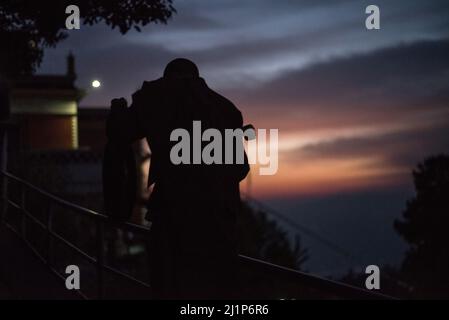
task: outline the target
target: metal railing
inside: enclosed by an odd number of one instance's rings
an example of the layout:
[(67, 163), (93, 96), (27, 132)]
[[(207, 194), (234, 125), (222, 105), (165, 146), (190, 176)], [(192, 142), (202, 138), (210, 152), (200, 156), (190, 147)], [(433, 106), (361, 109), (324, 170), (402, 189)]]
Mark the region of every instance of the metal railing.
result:
[[(117, 269), (105, 264), (104, 259), (104, 228), (105, 224), (114, 225), (117, 223), (104, 215), (69, 202), (53, 195), (33, 185), (28, 182), (9, 173), (2, 172), (3, 181), (2, 196), (2, 203), (3, 203), (1, 220), (3, 225), (21, 238), (26, 244), (50, 269), (54, 273), (60, 278), (65, 279), (54, 267), (54, 247), (55, 241), (58, 241), (88, 262), (96, 266), (97, 276), (97, 298), (100, 299), (104, 297), (104, 271), (106, 270), (120, 277), (149, 289), (148, 283), (137, 279)], [(68, 209), (76, 213), (84, 216), (94, 222), (95, 226), (95, 244), (96, 249), (95, 256), (90, 255), (62, 236), (53, 229), (54, 213), (53, 209), (55, 205)], [(44, 255), (36, 250), (36, 248), (27, 240), (26, 222), (26, 218), (33, 222), (45, 232), (46, 236), (46, 247)], [(46, 201), (46, 219), (45, 223), (36, 218), (30, 211), (27, 205), (27, 199), (26, 195), (30, 193), (35, 193), (43, 197)], [(6, 217), (9, 207), (13, 207), (20, 212), (20, 228), (18, 229), (7, 221)], [(136, 225), (129, 223), (120, 223), (120, 229), (135, 233), (146, 233), (150, 230), (145, 227)], [(8, 186), (13, 180), (19, 187), (18, 193), (19, 203), (11, 199), (8, 195)], [(76, 293), (83, 298), (88, 298), (82, 291), (76, 289)]]
[[(145, 234), (149, 232), (149, 228), (124, 222), (119, 224), (106, 216), (62, 199), (39, 188), (24, 180), (6, 172), (1, 172), (2, 180), (2, 193), (1, 224), (20, 237), (31, 250), (35, 253), (37, 257), (45, 263), (52, 272), (65, 281), (65, 277), (55, 268), (55, 260), (54, 245), (57, 240), (96, 268), (96, 298), (101, 299), (105, 297), (105, 287), (104, 278), (105, 270), (123, 279), (146, 289), (150, 292), (150, 287), (147, 282), (138, 279), (105, 263), (105, 234), (104, 229), (107, 224), (135, 234)], [(291, 284), (316, 291), (324, 292), (324, 296), (335, 298), (366, 299), (391, 299), (391, 297), (337, 282), (325, 279), (295, 270), (283, 267), (239, 254), (240, 263), (242, 267), (256, 271), (266, 278), (287, 280)], [(53, 210), (56, 205), (86, 217), (95, 224), (95, 256), (88, 254), (72, 242), (54, 230), (53, 225), (55, 216)], [(43, 254), (37, 250), (28, 240), (26, 219), (30, 220), (45, 232), (45, 249)], [(46, 209), (46, 218), (44, 222), (35, 217), (28, 206), (27, 197), (31, 193), (36, 194), (45, 199)], [(11, 207), (20, 212), (19, 217), (20, 221), (19, 228), (8, 222), (6, 218), (8, 211)], [(8, 187), (11, 183), (15, 183), (16, 201), (9, 196)], [(87, 295), (79, 290), (74, 291), (83, 298), (88, 299)]]

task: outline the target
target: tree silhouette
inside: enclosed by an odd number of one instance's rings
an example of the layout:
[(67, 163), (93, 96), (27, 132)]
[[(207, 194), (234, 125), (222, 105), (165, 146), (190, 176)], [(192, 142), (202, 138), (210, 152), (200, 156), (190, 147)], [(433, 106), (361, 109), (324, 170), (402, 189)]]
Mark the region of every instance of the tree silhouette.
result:
[(299, 237), (296, 237), (293, 242), (289, 237), (286, 231), (281, 228), (274, 220), (268, 219), (267, 214), (262, 211), (254, 209), (245, 202), (242, 201), (240, 210), (237, 218), (238, 252), (245, 255), (273, 263), (279, 265), (295, 269), (300, 270), (303, 264), (308, 258), (307, 249), (303, 248)]
[[(254, 258), (262, 260), (282, 266), (294, 269), (301, 270), (304, 262), (308, 259), (307, 249), (303, 248), (299, 236), (292, 240), (286, 231), (282, 229), (276, 221), (268, 217), (266, 212), (254, 208), (246, 202), (242, 201), (240, 210), (237, 217), (237, 233), (238, 253)], [(293, 297), (297, 298), (311, 296), (312, 293), (306, 288), (301, 287), (287, 277), (279, 277), (269, 273), (265, 273), (263, 269), (255, 268), (248, 268), (243, 263), (239, 267), (241, 279), (238, 281), (242, 284), (239, 290), (242, 297), (246, 299), (276, 299), (288, 297)]]
[[(73, 1), (65, 0), (52, 1), (48, 0), (37, 1), (27, 0), (1, 0), (0, 5), (0, 40), (2, 44), (0, 48), (0, 75), (10, 77), (24, 73), (32, 73), (39, 65), (42, 59), (44, 47), (53, 47), (68, 36), (65, 25), (65, 21), (68, 15), (64, 12), (67, 6), (73, 4)], [(80, 9), (80, 17), (83, 24), (91, 25), (103, 22), (112, 28), (118, 28), (123, 35), (132, 28), (140, 31), (140, 27), (152, 23), (165, 23), (175, 11), (172, 5), (172, 0), (142, 0), (138, 1), (118, 0), (79, 0), (75, 3)]]
[(439, 155), (428, 158), (417, 166), (413, 173), (414, 183), (416, 191), (415, 197), (407, 202), (402, 221), (396, 220), (394, 226), (397, 232), (411, 245), (402, 264), (402, 273), (407, 282), (413, 285), (416, 296), (427, 298), (449, 298), (449, 292), (449, 173), (449, 155)]

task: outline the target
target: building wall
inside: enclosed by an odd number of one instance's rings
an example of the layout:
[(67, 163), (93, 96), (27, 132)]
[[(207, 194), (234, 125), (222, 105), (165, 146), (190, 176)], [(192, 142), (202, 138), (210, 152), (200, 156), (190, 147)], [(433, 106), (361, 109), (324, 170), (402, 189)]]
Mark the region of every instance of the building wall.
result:
[(28, 115), (19, 117), (20, 121), (21, 140), (25, 149), (30, 150), (63, 150), (78, 149), (77, 123), (77, 117), (68, 115), (67, 116), (49, 115)]
[(102, 152), (107, 141), (106, 136), (106, 120), (109, 110), (110, 109), (104, 108), (84, 108), (82, 107), (78, 109), (78, 127), (79, 147), (85, 149)]
[(46, 97), (42, 97), (43, 93), (32, 92), (28, 91), (15, 91), (11, 100), (11, 114), (13, 118), (17, 120), (20, 130), (20, 138), (22, 149), (29, 150), (72, 150), (78, 148), (78, 128), (77, 111), (78, 107), (76, 101), (67, 97), (56, 96), (54, 92), (52, 94), (46, 93)]

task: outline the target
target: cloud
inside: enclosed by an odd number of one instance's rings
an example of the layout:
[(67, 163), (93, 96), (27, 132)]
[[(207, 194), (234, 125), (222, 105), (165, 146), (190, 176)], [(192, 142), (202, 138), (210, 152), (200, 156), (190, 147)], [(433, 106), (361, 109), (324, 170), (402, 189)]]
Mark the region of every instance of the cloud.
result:
[(309, 144), (292, 152), (296, 155), (290, 157), (290, 161), (308, 161), (325, 158), (328, 159), (357, 158), (382, 157), (385, 162), (392, 166), (409, 168), (431, 154), (449, 151), (449, 119), (438, 126), (413, 129), (382, 134), (335, 139), (336, 140)]
[[(148, 37), (144, 31), (136, 40), (159, 45), (168, 50), (180, 53), (187, 52), (206, 65), (212, 72), (206, 74), (213, 76), (213, 82), (221, 88), (232, 86), (241, 87), (246, 78), (267, 80), (285, 71), (337, 56), (365, 52), (394, 45), (401, 41), (415, 41), (419, 39), (434, 39), (449, 34), (444, 28), (449, 18), (449, 5), (444, 1), (431, 1), (427, 2), (413, 1), (378, 1), (382, 14), (382, 29), (378, 32), (367, 32), (364, 25), (365, 9), (370, 1), (328, 1), (324, 2), (310, 1), (278, 1), (267, 0), (243, 2), (229, 1), (208, 2), (196, 1), (187, 7), (183, 1), (178, 4), (184, 15), (191, 11), (218, 23), (218, 27), (196, 30), (190, 28), (180, 29), (176, 27), (176, 16), (173, 20), (173, 24), (149, 29)], [(235, 74), (244, 79), (239, 81)]]
[(253, 122), (258, 128), (279, 128), (280, 145), (279, 172), (277, 176), (265, 181), (261, 178), (255, 179), (262, 193), (277, 185), (281, 188), (287, 186), (281, 192), (302, 193), (331, 192), (371, 187), (383, 187), (409, 183), (410, 169), (424, 158), (435, 153), (449, 152), (449, 60), (449, 39), (435, 41), (420, 41), (377, 50), (372, 52), (334, 59), (289, 72), (262, 85), (249, 90), (236, 90), (232, 93), (246, 116), (246, 122)]
[(315, 64), (303, 69), (288, 72), (254, 89), (234, 90), (230, 93), (250, 113), (260, 113), (271, 114), (278, 118), (290, 118), (290, 127), (295, 127), (295, 121), (304, 122), (300, 119), (304, 117), (316, 125), (340, 122), (346, 126), (354, 118), (354, 123), (380, 121), (401, 121), (401, 117), (409, 117), (416, 113), (449, 107), (449, 39), (435, 41), (423, 41), (386, 48), (367, 53), (350, 56)]
[[(433, 38), (448, 34), (447, 24), (449, 13), (447, 1), (378, 1), (382, 11), (382, 28), (381, 32), (367, 33), (364, 27), (364, 8), (369, 1), (330, 1), (322, 2), (308, 0), (294, 1), (255, 0), (245, 1), (227, 0), (211, 1), (198, 0), (194, 1), (178, 1), (174, 4), (178, 12), (166, 25), (149, 25), (140, 33), (133, 31), (123, 36), (102, 24), (92, 27), (83, 25), (81, 30), (69, 31), (69, 38), (54, 50), (47, 50), (41, 72), (55, 72), (66, 69), (61, 55), (71, 50), (77, 55), (81, 78), (91, 77), (91, 69), (81, 67), (91, 60), (101, 64), (99, 54), (116, 69), (126, 70), (130, 76), (125, 83), (125, 90), (129, 88), (128, 82), (134, 82), (137, 87), (142, 70), (159, 70), (163, 68), (160, 64), (170, 57), (187, 56), (197, 62), (212, 86), (226, 92), (235, 88), (253, 87), (299, 67), (303, 68), (315, 63), (338, 56), (370, 51), (382, 47), (391, 46), (403, 40), (412, 41), (422, 38)], [(122, 64), (124, 55), (131, 57), (142, 55), (138, 53), (165, 52), (167, 59), (153, 59), (141, 60), (142, 64)], [(107, 103), (102, 94), (86, 97), (83, 103), (99, 105)], [(116, 73), (106, 69), (101, 76), (107, 82), (115, 81)], [(115, 94), (117, 86), (102, 88), (111, 95)], [(149, 80), (155, 74), (148, 72), (145, 76)], [(112, 52), (118, 48), (120, 56)]]

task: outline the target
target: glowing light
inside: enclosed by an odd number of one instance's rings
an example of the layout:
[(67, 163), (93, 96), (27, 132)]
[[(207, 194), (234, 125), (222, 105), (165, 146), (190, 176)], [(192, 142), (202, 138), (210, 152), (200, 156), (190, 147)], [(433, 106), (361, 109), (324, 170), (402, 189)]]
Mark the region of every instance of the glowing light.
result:
[(93, 86), (91, 87), (98, 88), (102, 85), (101, 84), (99, 80), (93, 80), (91, 85)]

